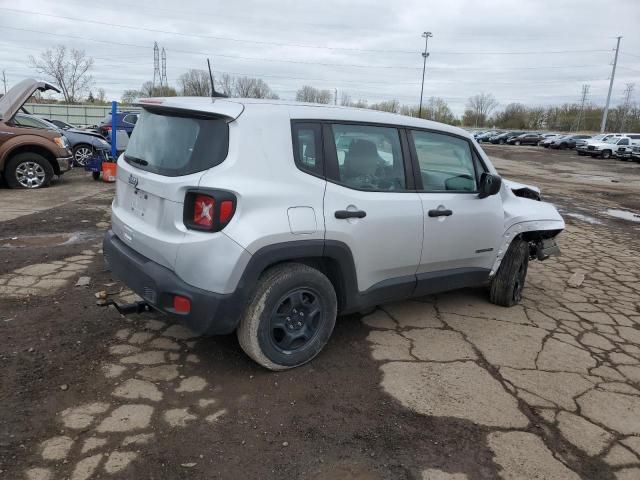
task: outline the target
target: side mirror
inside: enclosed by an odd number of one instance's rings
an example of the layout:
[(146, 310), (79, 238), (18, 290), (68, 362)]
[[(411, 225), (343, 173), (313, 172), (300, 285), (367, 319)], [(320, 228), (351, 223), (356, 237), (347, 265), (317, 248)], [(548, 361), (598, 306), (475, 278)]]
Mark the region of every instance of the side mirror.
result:
[(485, 172), (481, 174), (479, 189), (479, 193), (478, 198), (482, 199), (496, 194), (500, 191), (502, 180), (500, 176)]

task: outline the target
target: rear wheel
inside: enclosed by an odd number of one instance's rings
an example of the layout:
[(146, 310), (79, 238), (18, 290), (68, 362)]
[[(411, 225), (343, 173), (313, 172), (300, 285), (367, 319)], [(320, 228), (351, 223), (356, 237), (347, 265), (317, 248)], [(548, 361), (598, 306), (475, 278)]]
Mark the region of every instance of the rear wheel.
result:
[(508, 307), (518, 304), (522, 298), (522, 293), (525, 283), (528, 268), (529, 252), (529, 246), (527, 242), (519, 238), (513, 240), (499, 268), (490, 285), (490, 301), (495, 304)]
[(601, 157), (604, 159), (609, 159), (611, 156), (611, 151), (609, 150), (605, 150), (601, 153)]
[(505, 140), (501, 139), (499, 141), (500, 146), (501, 144), (502, 146), (505, 142)]
[(26, 153), (17, 154), (8, 161), (5, 172), (6, 182), (10, 188), (22, 188), (33, 189), (45, 187), (49, 185), (54, 174), (53, 167), (45, 157), (35, 153), (26, 152)]
[(261, 365), (271, 370), (283, 370), (299, 366), (311, 360), (320, 352), (327, 342), (334, 328), (337, 312), (337, 300), (333, 286), (326, 276), (319, 271), (304, 264), (287, 263), (273, 267), (265, 272), (261, 277), (238, 328), (237, 333), (240, 345), (248, 356)]
[(521, 141), (518, 140), (513, 143), (517, 146), (521, 145)]
[(584, 156), (587, 154), (583, 153), (585, 152), (579, 151), (577, 152), (579, 156)]

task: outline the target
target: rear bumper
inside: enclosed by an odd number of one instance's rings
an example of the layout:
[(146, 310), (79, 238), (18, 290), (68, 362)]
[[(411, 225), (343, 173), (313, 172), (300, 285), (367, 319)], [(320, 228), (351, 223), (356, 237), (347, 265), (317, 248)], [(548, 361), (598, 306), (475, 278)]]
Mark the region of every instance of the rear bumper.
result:
[[(239, 292), (228, 294), (220, 294), (200, 289), (187, 284), (172, 271), (139, 254), (124, 243), (110, 230), (105, 235), (103, 243), (104, 255), (114, 277), (120, 280), (155, 309), (168, 315), (197, 334), (229, 334), (235, 330), (242, 312), (242, 302)], [(179, 295), (189, 298), (191, 302), (191, 311), (187, 314), (178, 314), (173, 307), (173, 295)]]

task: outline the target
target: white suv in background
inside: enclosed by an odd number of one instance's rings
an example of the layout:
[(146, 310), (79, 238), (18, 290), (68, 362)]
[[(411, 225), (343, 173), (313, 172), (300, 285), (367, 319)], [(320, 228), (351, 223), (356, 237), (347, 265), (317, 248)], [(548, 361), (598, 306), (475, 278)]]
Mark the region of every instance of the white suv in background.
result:
[(559, 250), (554, 241), (566, 224), (552, 205), (541, 201), (538, 189), (501, 180), (485, 153), (465, 130), (434, 122), (370, 110), (272, 101), (176, 97), (141, 101), (142, 111), (126, 151), (118, 160), (116, 195), (112, 207), (112, 229), (104, 238), (104, 252), (112, 273), (140, 295), (151, 306), (177, 319), (199, 334), (227, 334), (237, 330), (240, 345), (251, 358), (268, 369), (279, 370), (298, 366), (314, 358), (328, 341), (338, 315), (362, 310), (383, 303), (465, 287), (488, 286), (490, 301), (508, 307), (520, 301), (530, 259), (543, 259)]
[[(590, 155), (588, 146), (604, 142), (612, 138), (616, 137), (620, 138), (621, 134), (600, 134), (593, 137), (576, 141), (576, 149), (577, 153), (581, 156)], [(595, 149), (591, 149), (592, 152)]]

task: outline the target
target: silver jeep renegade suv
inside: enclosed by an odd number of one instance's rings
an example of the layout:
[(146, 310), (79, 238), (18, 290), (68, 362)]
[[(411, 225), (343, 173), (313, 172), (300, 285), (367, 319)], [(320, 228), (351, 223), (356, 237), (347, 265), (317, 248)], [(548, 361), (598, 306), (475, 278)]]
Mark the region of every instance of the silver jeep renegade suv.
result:
[(273, 371), (298, 366), (314, 358), (328, 341), (338, 315), (362, 311), (378, 304), (465, 287), (487, 286), (491, 302), (508, 307), (520, 301), (529, 259), (543, 259), (558, 251), (554, 238), (564, 229), (564, 221), (553, 206), (541, 201), (537, 188), (502, 180), (470, 134), (458, 128), (423, 120), (369, 110), (247, 99), (176, 98), (144, 100), (143, 110), (125, 153), (119, 158), (115, 201), (112, 206), (112, 228), (104, 239), (104, 252), (112, 272), (154, 308), (175, 318), (199, 334), (227, 334), (237, 330), (240, 345), (252, 359)]

